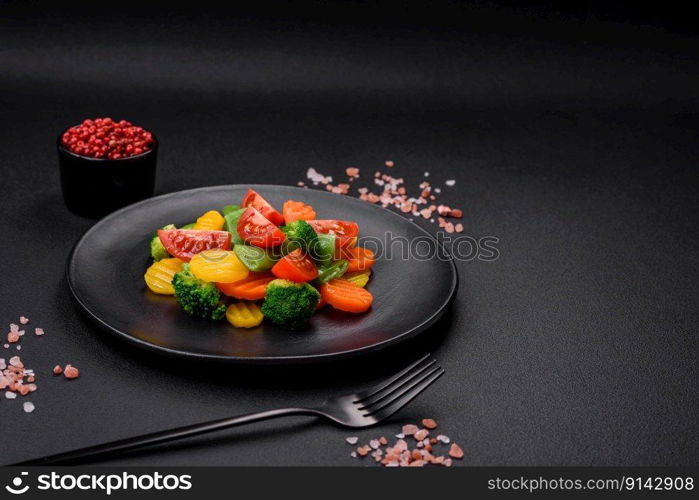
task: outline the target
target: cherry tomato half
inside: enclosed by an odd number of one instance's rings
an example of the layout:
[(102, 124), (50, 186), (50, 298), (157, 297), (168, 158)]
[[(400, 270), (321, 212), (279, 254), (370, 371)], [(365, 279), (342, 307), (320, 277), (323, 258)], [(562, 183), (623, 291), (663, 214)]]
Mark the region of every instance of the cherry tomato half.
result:
[(318, 275), (318, 270), (313, 261), (306, 256), (300, 249), (296, 249), (281, 259), (272, 267), (271, 272), (278, 278), (285, 279), (296, 282), (306, 282), (315, 279)]
[(185, 262), (189, 262), (193, 256), (203, 251), (211, 249), (216, 249), (229, 250), (231, 246), (231, 234), (226, 231), (198, 230), (190, 230), (176, 229), (162, 230), (156, 231), (160, 240), (169, 254)]
[(272, 223), (278, 226), (284, 224), (284, 219), (281, 213), (280, 213), (266, 200), (258, 193), (252, 189), (248, 189), (241, 204), (241, 207), (252, 207), (257, 210)]
[(317, 233), (330, 234), (334, 234), (337, 238), (337, 247), (344, 247), (349, 245), (353, 242), (354, 238), (358, 236), (359, 230), (357, 223), (352, 221), (332, 220), (309, 220), (308, 222)]
[(285, 240), (285, 236), (283, 232), (256, 209), (252, 207), (248, 207), (240, 217), (237, 227), (238, 234), (244, 240), (252, 245), (264, 248), (269, 248), (279, 245)]

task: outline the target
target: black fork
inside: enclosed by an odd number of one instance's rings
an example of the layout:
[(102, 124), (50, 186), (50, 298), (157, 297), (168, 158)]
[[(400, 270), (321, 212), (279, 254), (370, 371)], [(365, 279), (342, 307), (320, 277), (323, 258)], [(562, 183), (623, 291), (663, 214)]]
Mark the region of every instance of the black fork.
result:
[(111, 442), (20, 463), (14, 465), (43, 465), (65, 463), (88, 459), (103, 458), (119, 453), (250, 423), (289, 415), (308, 415), (324, 417), (341, 426), (359, 428), (372, 426), (388, 418), (406, 405), (444, 374), (444, 370), (428, 354), (379, 385), (358, 393), (326, 399), (320, 406), (305, 408), (283, 408), (191, 425)]

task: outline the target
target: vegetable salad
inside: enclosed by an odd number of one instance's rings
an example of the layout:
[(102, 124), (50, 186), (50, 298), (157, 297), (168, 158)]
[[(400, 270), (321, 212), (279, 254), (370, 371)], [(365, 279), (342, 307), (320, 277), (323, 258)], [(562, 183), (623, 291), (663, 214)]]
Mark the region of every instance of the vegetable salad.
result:
[(284, 202), (281, 213), (253, 189), (249, 189), (239, 205), (228, 205), (219, 210), (211, 210), (201, 215), (194, 223), (178, 228), (171, 224), (158, 229), (150, 243), (150, 254), (154, 261), (144, 275), (146, 285), (154, 293), (174, 296), (184, 312), (194, 317), (212, 320), (226, 320), (235, 327), (251, 328), (259, 325), (266, 319), (278, 325), (292, 329), (303, 328), (315, 312), (326, 305), (350, 313), (362, 313), (371, 308), (374, 296), (366, 289), (375, 258), (372, 251), (357, 245), (359, 230), (358, 223), (350, 221), (317, 219), (315, 210), (305, 202), (290, 200)]

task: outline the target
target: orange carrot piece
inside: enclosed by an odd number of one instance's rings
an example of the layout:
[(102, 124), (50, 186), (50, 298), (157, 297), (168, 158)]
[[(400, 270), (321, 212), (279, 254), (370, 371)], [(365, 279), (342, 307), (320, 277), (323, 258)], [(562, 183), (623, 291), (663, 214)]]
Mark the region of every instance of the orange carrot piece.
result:
[(348, 262), (348, 267), (346, 272), (354, 272), (369, 269), (374, 264), (375, 260), (374, 252), (366, 248), (360, 247), (355, 247), (351, 248), (343, 248), (342, 251), (343, 256)]
[(316, 213), (312, 207), (302, 202), (292, 200), (288, 200), (283, 205), (283, 215), (284, 219), (287, 224), (296, 220), (314, 220), (316, 217)]
[(328, 304), (337, 309), (348, 312), (358, 313), (366, 311), (371, 307), (373, 300), (373, 296), (369, 291), (346, 280), (340, 279), (335, 279), (320, 286), (320, 291), (322, 299), (326, 300)]
[(267, 272), (259, 273), (251, 272), (245, 279), (230, 283), (217, 283), (218, 289), (224, 294), (238, 299), (249, 300), (259, 300), (265, 297), (266, 288), (269, 282), (276, 278), (271, 273)]

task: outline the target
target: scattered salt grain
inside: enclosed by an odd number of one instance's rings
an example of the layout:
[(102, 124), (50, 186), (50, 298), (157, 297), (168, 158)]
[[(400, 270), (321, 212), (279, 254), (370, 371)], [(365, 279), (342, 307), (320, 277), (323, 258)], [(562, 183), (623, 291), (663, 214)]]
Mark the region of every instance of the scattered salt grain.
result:
[(355, 167), (347, 167), (345, 171), (347, 176), (350, 177), (358, 177), (359, 175), (359, 169)]
[(79, 377), (79, 370), (71, 365), (67, 364), (64, 370), (64, 376), (69, 379), (75, 379)]
[[(358, 437), (354, 436), (352, 436), (346, 438), (346, 442), (352, 445), (356, 444), (358, 441)], [(56, 368), (60, 368), (59, 369), (61, 368), (57, 366)], [(55, 373), (55, 368), (54, 371)]]
[(16, 393), (12, 392), (8, 390), (8, 391), (5, 392), (5, 395), (6, 399), (16, 399), (17, 396)]
[(21, 350), (22, 345), (21, 347), (21, 345), (17, 345), (16, 348), (18, 351)]
[(9, 348), (9, 344), (4, 344), (4, 348), (6, 349)]
[(423, 441), (428, 436), (429, 432), (429, 431), (425, 429), (421, 429), (416, 432), (415, 432), (413, 437), (418, 441)]
[(20, 337), (18, 332), (12, 331), (7, 334), (7, 342), (10, 343), (14, 343), (18, 342)]
[(41, 328), (35, 328), (35, 335), (37, 336), (41, 336), (45, 334), (44, 330)]
[(389, 168), (395, 167), (393, 166), (395, 165), (394, 161), (390, 160), (386, 160), (388, 161), (385, 161), (385, 166)]
[(439, 434), (436, 439), (442, 443), (446, 444), (450, 443), (450, 439), (448, 436)]
[(28, 323), (29, 321), (29, 319), (23, 316), (20, 316), (19, 320), (22, 325), (24, 325)]
[(34, 411), (35, 407), (35, 406), (33, 403), (29, 402), (24, 402), (23, 407), (23, 408), (26, 413), (30, 413)]
[(463, 458), (464, 454), (463, 450), (455, 443), (453, 443), (450, 448), (449, 451), (449, 455), (454, 458), (460, 459)]
[(7, 365), (6, 364), (6, 360), (4, 358), (0, 358), (0, 370), (4, 370), (5, 369)]
[(448, 180), (444, 183), (448, 186), (454, 186), (456, 181), (452, 179), (450, 180)]
[(424, 177), (429, 177), (430, 173), (428, 172), (424, 172)]
[(10, 326), (10, 330), (11, 332), (15, 332), (19, 331), (19, 326), (17, 324), (11, 323)]
[(412, 424), (407, 424), (402, 427), (402, 433), (407, 436), (414, 435), (419, 430), (417, 426)]
[(394, 436), (399, 439), (403, 439), (405, 436), (405, 434), (401, 433), (397, 434)]
[(357, 454), (356, 451), (354, 451), (350, 453), (350, 456), (354, 458), (357, 458)]
[(62, 367), (60, 365), (56, 365), (53, 369), (53, 373), (56, 375), (60, 375), (63, 371)]
[(24, 366), (19, 356), (15, 356), (11, 358), (10, 357), (9, 364), (12, 366), (20, 368), (24, 368)]
[(379, 448), (380, 444), (378, 440), (374, 439), (369, 442), (369, 446), (373, 449), (375, 450)]

